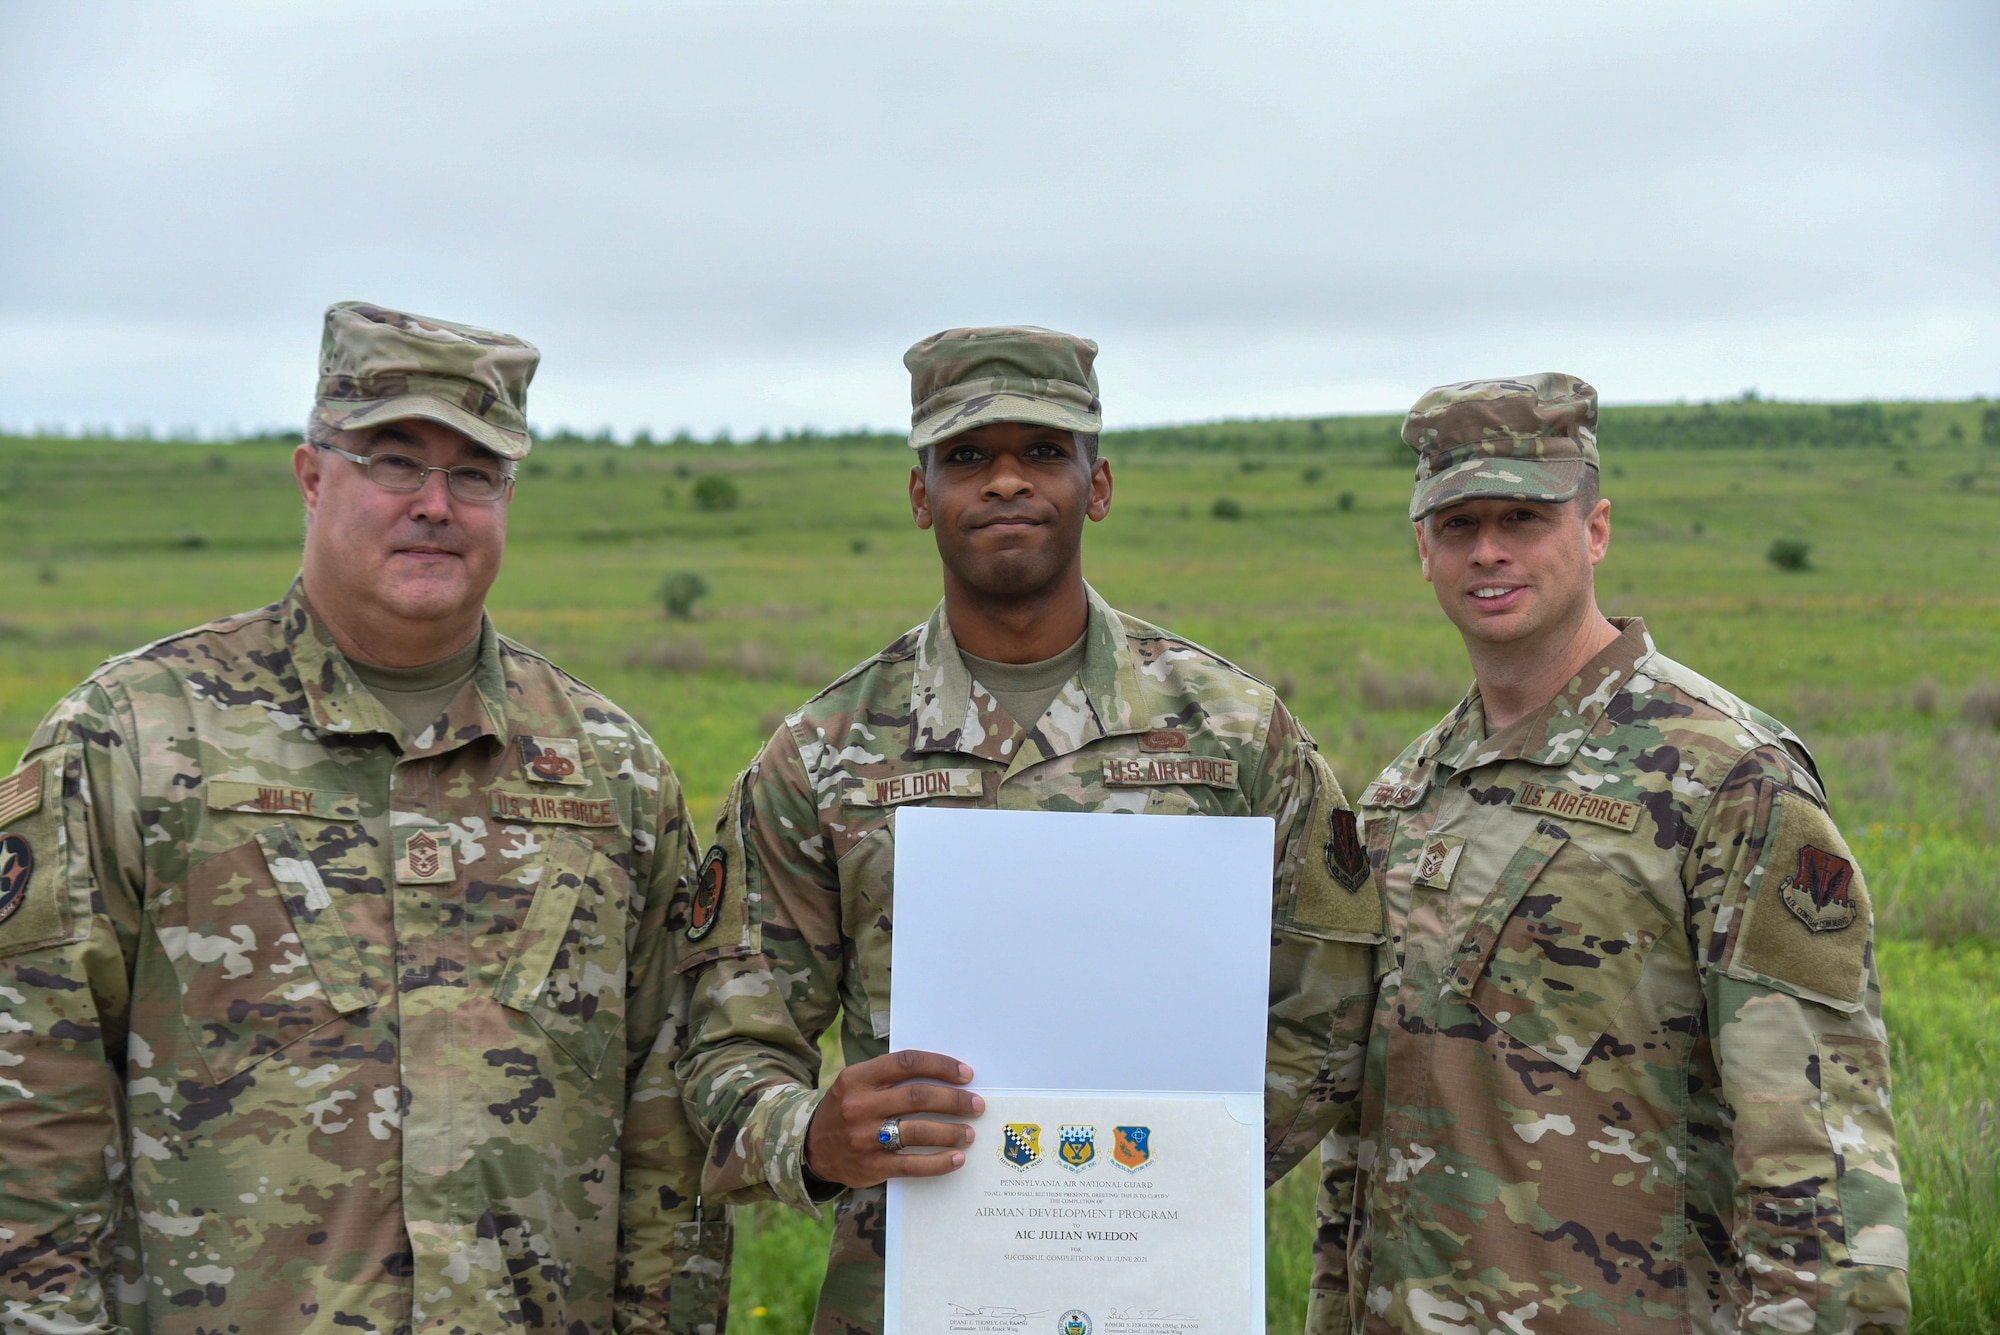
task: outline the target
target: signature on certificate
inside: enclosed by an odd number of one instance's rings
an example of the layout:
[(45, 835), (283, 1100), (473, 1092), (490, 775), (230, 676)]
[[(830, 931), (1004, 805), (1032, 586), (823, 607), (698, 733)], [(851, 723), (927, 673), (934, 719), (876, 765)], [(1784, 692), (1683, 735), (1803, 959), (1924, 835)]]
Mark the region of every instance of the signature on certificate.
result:
[(951, 1317), (975, 1317), (1000, 1322), (1009, 1326), (1019, 1326), (1035, 1318), (1047, 1315), (1047, 1309), (1035, 1311), (1023, 1311), (1015, 1307), (986, 1304), (970, 1305), (948, 1302)]

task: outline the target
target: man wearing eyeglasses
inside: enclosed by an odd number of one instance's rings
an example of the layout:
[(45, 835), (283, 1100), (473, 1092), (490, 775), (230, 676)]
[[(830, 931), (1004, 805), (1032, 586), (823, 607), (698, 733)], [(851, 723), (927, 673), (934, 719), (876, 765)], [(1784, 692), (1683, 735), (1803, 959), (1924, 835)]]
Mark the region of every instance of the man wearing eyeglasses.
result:
[(308, 512), (302, 574), (281, 602), (171, 637), (106, 664), (50, 713), (0, 798), (0, 1313), (23, 1328), (71, 1332), (716, 1331), (727, 1286), (726, 1220), (702, 1217), (695, 1189), (700, 1150), (684, 1126), (672, 1064), (686, 1024), (664, 923), (691, 886), (696, 850), (679, 784), (644, 730), (609, 701), (494, 630), (483, 605), (501, 564), (516, 463), (530, 451), (524, 398), (540, 354), (512, 335), (345, 302), (327, 311), (316, 409), (293, 463)]

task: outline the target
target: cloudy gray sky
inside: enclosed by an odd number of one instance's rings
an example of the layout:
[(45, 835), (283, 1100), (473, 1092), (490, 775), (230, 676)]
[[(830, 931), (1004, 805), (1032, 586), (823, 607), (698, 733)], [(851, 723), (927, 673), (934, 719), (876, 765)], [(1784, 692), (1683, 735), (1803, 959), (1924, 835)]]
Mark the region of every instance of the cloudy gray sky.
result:
[(1479, 4), (875, 3), (607, 3), (0, 0), (0, 427), (58, 422), (252, 427), (302, 418), (324, 304), (352, 297), (520, 332), (545, 350), (530, 413), (540, 424), (664, 431), (901, 424), (907, 414), (902, 348), (947, 325), (1027, 321), (1095, 336), (1111, 424), (1402, 408), (1432, 382), (1549, 368), (1586, 375), (1614, 402), (1726, 396), (1956, 396), (2000, 391), (2000, 14), (1992, 4)]

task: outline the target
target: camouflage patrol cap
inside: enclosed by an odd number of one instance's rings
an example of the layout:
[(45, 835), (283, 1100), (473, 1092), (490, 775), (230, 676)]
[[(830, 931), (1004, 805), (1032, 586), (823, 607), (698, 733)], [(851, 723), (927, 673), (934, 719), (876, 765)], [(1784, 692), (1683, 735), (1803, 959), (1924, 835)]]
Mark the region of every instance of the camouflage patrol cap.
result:
[(525, 415), (526, 392), (541, 356), (534, 346), (514, 336), (469, 325), (421, 317), (360, 302), (340, 302), (326, 309), (315, 410), (318, 420), (338, 430), (359, 430), (397, 420), (424, 418), (452, 427), (510, 461), (524, 457), (532, 447)]
[(916, 343), (903, 355), (911, 375), (912, 425), (908, 443), (917, 450), (969, 429), (995, 422), (1027, 422), (1075, 432), (1098, 433), (1103, 427), (1094, 362), (1099, 347), (1094, 341), (1039, 327), (1000, 327), (951, 328)]
[(1550, 372), (1514, 378), (1473, 381), (1438, 386), (1426, 392), (1408, 412), (1401, 437), (1418, 456), (1415, 487), (1409, 513), (1412, 522), (1460, 501), (1490, 497), (1561, 502), (1575, 497), (1585, 469), (1599, 466), (1595, 435), (1598, 412), (1596, 389), (1574, 376)]

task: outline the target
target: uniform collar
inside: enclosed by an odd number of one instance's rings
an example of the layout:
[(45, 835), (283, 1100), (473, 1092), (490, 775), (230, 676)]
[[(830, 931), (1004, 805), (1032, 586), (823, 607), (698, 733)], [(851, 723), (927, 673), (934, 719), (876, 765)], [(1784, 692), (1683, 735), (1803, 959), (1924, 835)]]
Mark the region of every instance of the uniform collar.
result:
[(1518, 758), (1537, 765), (1565, 765), (1595, 728), (1612, 698), (1644, 659), (1654, 652), (1654, 645), (1641, 618), (1609, 618), (1621, 634), (1590, 661), (1544, 706), (1496, 733), (1487, 737), (1484, 711), (1477, 685), (1434, 733), (1420, 759), (1459, 771)]
[(361, 681), (305, 597), (302, 578), (296, 580), (280, 605), (281, 622), (312, 726), (321, 733), (354, 736), (382, 732), (395, 740), (407, 758), (446, 753), (484, 736), (506, 737), (507, 692), (497, 633), (489, 617), (482, 616), (478, 662), (470, 682), (444, 711), (446, 726), (428, 728), (414, 739)]
[(1075, 678), (1065, 685), (1042, 718), (1024, 724), (1010, 718), (994, 696), (983, 690), (976, 693), (941, 602), (917, 636), (912, 691), (911, 753), (952, 752), (971, 755), (1021, 768), (1074, 751), (1103, 736), (1145, 728), (1153, 711), (1142, 704), (1148, 695), (1115, 611), (1087, 583), (1088, 617), (1084, 662)]

